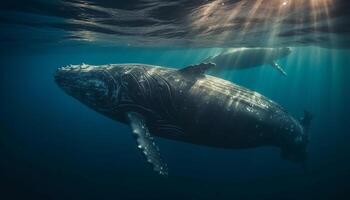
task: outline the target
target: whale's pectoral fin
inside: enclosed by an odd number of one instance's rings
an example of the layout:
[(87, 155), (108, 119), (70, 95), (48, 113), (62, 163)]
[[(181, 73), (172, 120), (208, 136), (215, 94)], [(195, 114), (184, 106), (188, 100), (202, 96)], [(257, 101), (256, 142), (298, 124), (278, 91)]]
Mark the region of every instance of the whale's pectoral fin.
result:
[(146, 125), (144, 117), (141, 114), (133, 112), (128, 112), (127, 115), (133, 134), (135, 137), (137, 142), (138, 148), (143, 154), (147, 160), (147, 162), (151, 163), (153, 165), (153, 169), (162, 175), (166, 175), (168, 174), (167, 169), (167, 165), (162, 160), (159, 152), (159, 148), (155, 145), (154, 139), (151, 135)]
[(193, 75), (195, 76), (202, 75), (206, 72), (205, 71), (216, 66), (216, 64), (210, 62), (208, 63), (202, 63), (194, 65), (191, 65), (181, 69), (179, 71), (185, 75)]
[(275, 62), (272, 62), (271, 65), (273, 67), (279, 71), (282, 75), (287, 76), (287, 73), (283, 70), (284, 69)]

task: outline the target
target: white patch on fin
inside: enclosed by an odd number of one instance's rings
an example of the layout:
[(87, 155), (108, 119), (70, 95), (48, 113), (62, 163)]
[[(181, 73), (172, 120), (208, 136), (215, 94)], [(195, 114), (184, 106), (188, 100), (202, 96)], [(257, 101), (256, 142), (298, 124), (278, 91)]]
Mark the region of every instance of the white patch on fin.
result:
[(167, 165), (162, 160), (159, 152), (159, 148), (155, 145), (154, 139), (151, 135), (145, 123), (144, 117), (141, 115), (135, 112), (127, 112), (127, 117), (129, 120), (130, 125), (132, 129), (133, 135), (135, 136), (137, 143), (137, 147), (143, 154), (146, 158), (147, 162), (151, 163), (153, 165), (153, 169), (159, 173), (161, 175), (167, 175), (168, 173)]
[(283, 69), (283, 68), (279, 66), (276, 62), (273, 62), (271, 63), (272, 67), (273, 67), (279, 71), (282, 75), (287, 76), (287, 74)]

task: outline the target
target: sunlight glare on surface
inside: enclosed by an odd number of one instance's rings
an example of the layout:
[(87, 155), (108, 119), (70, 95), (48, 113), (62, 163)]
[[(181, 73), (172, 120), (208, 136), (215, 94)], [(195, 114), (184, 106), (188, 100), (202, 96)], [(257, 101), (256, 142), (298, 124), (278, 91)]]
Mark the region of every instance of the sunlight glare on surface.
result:
[[(205, 4), (194, 10), (190, 16), (189, 21), (192, 31), (199, 34), (204, 37), (213, 38), (218, 45), (225, 45), (225, 41), (239, 41), (244, 44), (246, 38), (259, 38), (259, 42), (266, 41), (266, 46), (271, 46), (277, 42), (285, 40), (279, 35), (295, 29), (298, 30), (313, 30), (318, 34), (321, 26), (325, 26), (330, 29), (330, 25), (327, 19), (329, 18), (329, 8), (334, 0), (270, 0), (238, 1), (233, 3), (229, 3), (224, 0), (216, 0)], [(302, 41), (299, 33), (294, 31), (291, 39)], [(264, 32), (269, 38), (261, 38)], [(247, 43), (248, 46), (253, 44)]]

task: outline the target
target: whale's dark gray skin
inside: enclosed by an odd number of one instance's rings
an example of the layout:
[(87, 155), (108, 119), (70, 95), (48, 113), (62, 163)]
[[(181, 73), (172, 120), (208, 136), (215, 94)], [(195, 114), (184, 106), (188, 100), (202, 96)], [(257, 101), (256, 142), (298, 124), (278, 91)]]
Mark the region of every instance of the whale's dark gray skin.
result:
[(280, 72), (282, 75), (287, 76), (287, 74), (276, 62), (276, 60), (280, 59), (287, 56), (291, 53), (291, 49), (287, 47), (281, 48), (247, 48), (229, 49), (222, 52), (216, 55), (209, 57), (204, 60), (206, 62), (211, 62), (215, 63), (218, 67), (213, 70), (224, 70), (241, 69), (245, 69), (264, 65), (266, 64), (271, 66)]
[(225, 80), (204, 74), (206, 70), (216, 66), (211, 63), (202, 63), (178, 70), (170, 68), (140, 64), (115, 64), (98, 66), (86, 65), (72, 65), (58, 69), (55, 75), (55, 81), (67, 93), (94, 110), (119, 122), (130, 124), (138, 143), (138, 147), (144, 154), (149, 162), (153, 164), (155, 170), (162, 174), (166, 174), (167, 167), (159, 155), (159, 151), (153, 139), (154, 136), (196, 144), (229, 149), (251, 148), (263, 146), (274, 146), (280, 148), (284, 158), (299, 162), (304, 162), (306, 158), (306, 147), (308, 143), (308, 135), (304, 127), (309, 127), (311, 116), (308, 112), (300, 122), (288, 114), (282, 107), (258, 93), (237, 85)]

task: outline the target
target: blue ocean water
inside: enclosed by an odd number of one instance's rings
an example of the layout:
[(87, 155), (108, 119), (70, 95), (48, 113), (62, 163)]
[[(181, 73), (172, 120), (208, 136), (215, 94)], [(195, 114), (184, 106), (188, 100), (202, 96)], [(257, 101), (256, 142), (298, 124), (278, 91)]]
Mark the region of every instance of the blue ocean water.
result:
[[(350, 49), (337, 47), (329, 48), (312, 45), (290, 45), (293, 51), (289, 56), (278, 61), (288, 74), (285, 78), (268, 66), (222, 73), (218, 76), (263, 94), (286, 108), (290, 114), (298, 118), (302, 116), (305, 109), (313, 113), (314, 119), (311, 123), (308, 166), (306, 171), (299, 165), (280, 158), (280, 151), (276, 148), (268, 147), (240, 150), (229, 150), (212, 148), (156, 138), (162, 154), (169, 167), (169, 176), (163, 177), (154, 173), (138, 151), (129, 126), (116, 122), (93, 111), (66, 94), (55, 83), (53, 75), (57, 68), (70, 64), (143, 63), (178, 68), (197, 63), (221, 48), (176, 46), (158, 45), (103, 44), (92, 41), (77, 42), (73, 40), (62, 42), (56, 38), (62, 35), (62, 31), (43, 26), (40, 30), (27, 24), (11, 25), (11, 21), (3, 20), (1, 25), (6, 31), (2, 32), (0, 85), (1, 96), (0, 129), (0, 183), (1, 199), (348, 199), (350, 186), (350, 133), (349, 128), (350, 94), (349, 90), (350, 78)], [(45, 37), (53, 39), (53, 41), (40, 40)], [(4, 18), (9, 16), (2, 8)], [(40, 35), (47, 30), (50, 34)]]
[(101, 198), (105, 199), (158, 198), (176, 199), (180, 198), (207, 199), (219, 198), (226, 199), (236, 198), (243, 199), (297, 199), (318, 198), (325, 199), (338, 198), (348, 193), (349, 163), (349, 96), (348, 88), (350, 72), (348, 66), (350, 61), (349, 50), (332, 50), (315, 47), (295, 48), (289, 58), (281, 61), (289, 75), (287, 79), (268, 67), (241, 71), (223, 75), (229, 80), (259, 92), (281, 104), (295, 116), (301, 116), (304, 109), (310, 110), (315, 116), (311, 130), (311, 141), (309, 147), (309, 171), (305, 172), (296, 164), (280, 159), (279, 150), (269, 147), (245, 150), (223, 150), (157, 139), (163, 156), (170, 167), (170, 177), (160, 177), (153, 172), (136, 149), (129, 127), (113, 121), (93, 111), (67, 95), (54, 83), (53, 74), (58, 67), (73, 63), (84, 63), (94, 64), (138, 62), (179, 68), (198, 61), (209, 50), (174, 50), (120, 47), (110, 48), (97, 48), (93, 46), (87, 47), (78, 47), (47, 49), (33, 53), (24, 51), (17, 54), (4, 54), (2, 58), (1, 89), (2, 93), (1, 102), (1, 153), (1, 179), (4, 184), (2, 190), (14, 197), (25, 195), (46, 199)]

